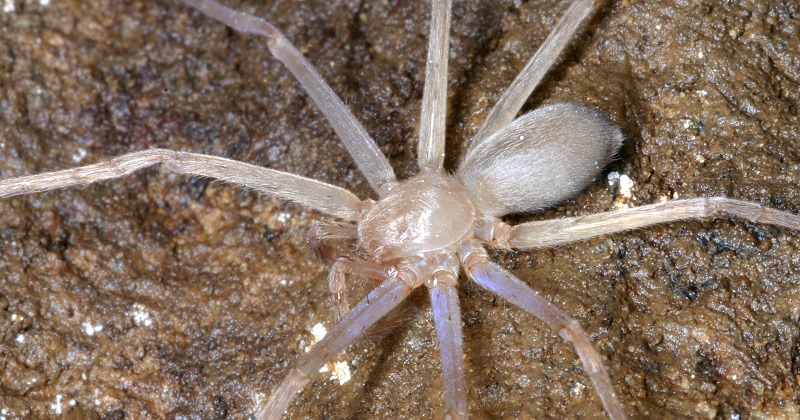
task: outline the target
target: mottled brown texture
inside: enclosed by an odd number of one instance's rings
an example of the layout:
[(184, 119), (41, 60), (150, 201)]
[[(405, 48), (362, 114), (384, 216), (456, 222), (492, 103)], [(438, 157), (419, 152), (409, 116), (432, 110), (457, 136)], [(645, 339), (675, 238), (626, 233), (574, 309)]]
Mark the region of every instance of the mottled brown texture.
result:
[[(128, 178), (91, 187), (0, 201), (0, 411), (7, 418), (55, 416), (54, 404), (60, 394), (62, 411), (74, 417), (244, 417), (274, 388), (311, 339), (311, 326), (332, 321), (322, 266), (304, 249), (305, 230), (320, 215), (220, 184), (149, 169)], [(369, 195), (368, 186), (313, 105), (258, 38), (239, 35), (183, 7), (164, 1), (53, 1), (49, 6), (17, 1), (15, 12), (0, 12), (0, 176), (7, 177), (75, 166), (152, 146), (221, 155), (313, 177)], [(800, 234), (771, 227), (726, 219), (672, 224), (547, 250), (495, 254), (496, 258), (584, 325), (602, 354), (628, 413), (638, 418), (799, 416), (800, 334)], [(629, 137), (612, 169), (631, 176), (637, 206), (669, 197), (725, 195), (795, 212), (800, 208), (800, 6), (794, 1), (605, 1), (528, 104), (573, 101), (601, 108)], [(268, 18), (288, 34), (376, 138), (401, 178), (414, 173), (415, 137), (423, 80), (428, 8), (424, 1), (346, 2), (225, 2)], [(571, 347), (536, 320), (467, 282), (462, 288), (470, 406), (474, 417), (603, 417), (602, 409)], [(442, 404), (440, 369), (427, 297), (422, 293), (410, 303), (424, 309), (412, 325), (378, 341), (358, 344), (339, 358), (351, 362), (354, 378), (343, 386), (326, 378), (312, 384), (290, 409), (292, 418), (440, 417)], [(454, 169), (464, 141), (549, 30), (566, 5), (561, 1), (457, 1), (454, 7), (447, 164)], [(610, 210), (615, 192), (600, 181), (576, 198), (536, 219)], [(354, 281), (353, 296), (363, 296), (370, 283)], [(133, 318), (137, 310), (149, 314), (152, 325)], [(87, 325), (103, 328), (88, 336)]]

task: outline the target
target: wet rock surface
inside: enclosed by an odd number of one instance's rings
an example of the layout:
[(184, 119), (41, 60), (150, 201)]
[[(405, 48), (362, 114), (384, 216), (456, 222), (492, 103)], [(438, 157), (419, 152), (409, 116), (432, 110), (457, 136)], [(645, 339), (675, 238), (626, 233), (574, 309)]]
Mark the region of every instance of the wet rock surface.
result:
[[(178, 176), (154, 167), (118, 181), (0, 201), (0, 415), (7, 417), (246, 417), (263, 401), (313, 339), (312, 327), (333, 324), (323, 267), (305, 249), (305, 230), (323, 215), (223, 184)], [(131, 151), (160, 147), (219, 155), (312, 177), (370, 197), (368, 186), (312, 102), (257, 37), (240, 35), (175, 3), (130, 1), (17, 2), (0, 12), (0, 175), (4, 178), (98, 162)], [(719, 195), (748, 200), (795, 213), (800, 207), (800, 5), (780, 1), (705, 2), (605, 1), (526, 105), (571, 101), (601, 108), (626, 133), (626, 145), (609, 170), (631, 178), (631, 196), (621, 201), (618, 188), (601, 179), (577, 197), (539, 215), (510, 218), (512, 222), (609, 211), (617, 204), (643, 205), (667, 199)], [(798, 416), (800, 233), (725, 218), (669, 224), (547, 250), (492, 253), (495, 258), (582, 323), (603, 357), (628, 414), (640, 418)], [(429, 14), (426, 2), (302, 2), (288, 1), (226, 3), (267, 18), (290, 37), (373, 135), (401, 178), (413, 173)], [(475, 418), (603, 418), (602, 408), (571, 346), (534, 319), (466, 281), (461, 287), (470, 409)], [(292, 418), (442, 417), (440, 367), (427, 298), (422, 292), (408, 302), (422, 312), (411, 325), (377, 341), (357, 343), (336, 359), (347, 363), (353, 378), (342, 386), (326, 373), (297, 398), (289, 413)], [(454, 169), (466, 141), (566, 7), (561, 1), (519, 2), (458, 0), (454, 6), (447, 164)], [(371, 284), (353, 279), (352, 301), (364, 295)]]

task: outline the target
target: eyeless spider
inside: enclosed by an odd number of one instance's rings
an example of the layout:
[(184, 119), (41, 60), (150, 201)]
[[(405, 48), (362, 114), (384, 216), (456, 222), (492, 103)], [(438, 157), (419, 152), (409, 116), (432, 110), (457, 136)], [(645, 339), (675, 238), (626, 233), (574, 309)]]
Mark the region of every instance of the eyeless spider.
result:
[[(463, 397), (458, 395), (464, 391), (463, 387), (453, 386), (458, 385), (458, 381), (454, 381), (446, 380), (445, 383), (451, 386), (446, 391), (446, 399), (448, 407), (455, 415), (465, 411), (465, 403)], [(352, 266), (354, 262), (357, 263), (355, 268), (368, 271), (373, 275), (378, 275), (371, 265), (359, 261), (358, 255), (355, 256), (351, 254), (344, 254), (340, 256), (345, 259), (337, 261), (340, 267), (345, 267)], [(450, 298), (449, 300), (456, 309), (449, 309), (457, 311), (457, 303), (453, 294), (452, 284), (448, 285), (444, 278), (438, 280), (444, 280), (432, 288), (432, 293), (436, 293), (436, 290), (445, 290), (445, 294), (449, 294)], [(318, 229), (317, 233), (321, 235), (334, 234), (342, 233), (348, 231), (347, 226), (338, 225), (337, 223), (332, 225), (322, 225)], [(797, 220), (796, 216), (785, 214), (774, 213), (770, 212), (769, 214), (778, 215), (780, 220), (784, 221), (792, 228), (797, 229)], [(607, 221), (610, 223), (618, 222), (617, 217), (622, 215), (645, 211), (648, 209), (652, 210), (654, 207), (640, 207), (640, 208), (628, 211), (623, 211), (612, 215), (613, 218)], [(489, 242), (494, 242), (502, 238), (487, 234), (484, 229), (478, 229), (478, 236)], [(466, 255), (462, 258), (469, 263), (469, 256), (475, 253), (481, 254), (480, 247), (469, 247), (467, 243), (468, 249), (461, 252)], [(456, 352), (452, 350), (447, 350), (455, 346), (447, 346), (447, 340), (444, 340), (442, 344), (440, 344), (440, 350), (444, 358), (447, 357), (448, 352), (451, 356)], [(323, 343), (318, 344), (316, 348), (318, 351), (326, 345), (325, 343), (329, 342), (339, 336), (335, 334), (336, 330), (336, 329), (326, 336), (328, 341), (323, 341)], [(565, 115), (563, 108), (559, 109), (557, 106), (556, 108), (544, 108), (545, 110), (554, 112), (563, 118), (569, 118), (571, 114), (567, 113)], [(578, 115), (591, 116), (595, 115), (594, 113), (587, 111), (582, 108), (568, 108), (576, 112)], [(676, 201), (669, 204), (660, 205), (654, 208), (668, 208), (671, 206), (679, 206), (687, 202)], [(600, 123), (601, 120), (593, 120), (602, 129), (599, 131), (613, 132), (613, 130), (604, 124), (606, 123)], [(562, 223), (560, 222), (532, 222), (532, 224), (526, 224), (522, 226), (537, 226), (548, 225), (552, 223)], [(458, 357), (450, 357), (450, 361), (455, 365), (459, 365), (462, 360), (460, 356), (460, 352), (457, 351)], [(450, 274), (450, 281), (455, 282), (455, 269), (451, 265), (448, 270), (444, 270)], [(469, 171), (467, 170), (468, 166), (462, 166), (460, 175), (469, 180)], [(591, 178), (598, 168), (596, 165), (586, 165), (592, 168), (591, 174), (584, 174), (584, 178)], [(517, 189), (513, 193), (515, 194), (524, 189), (524, 185), (518, 183), (514, 185)], [(535, 126), (541, 121), (534, 117), (530, 117), (533, 122), (529, 123)], [(491, 228), (494, 223), (485, 223), (477, 227)], [(594, 352), (588, 344), (582, 348), (585, 352)], [(463, 370), (463, 366), (454, 366), (452, 370), (456, 372)], [(345, 317), (345, 320), (353, 321), (354, 319), (353, 313), (351, 310), (349, 317)], [(289, 398), (283, 398), (278, 401), (287, 405), (290, 400)], [(384, 291), (390, 286), (392, 282), (384, 282), (383, 289)], [(344, 313), (345, 309), (341, 306), (347, 301), (340, 301), (340, 312)], [(460, 325), (456, 323), (451, 325), (450, 329), (456, 329), (460, 328)], [(586, 2), (575, 2), (576, 5), (582, 3), (587, 8), (583, 11), (588, 14), (588, 7), (586, 6)], [(448, 372), (445, 368), (445, 376), (450, 375), (450, 379), (454, 376), (453, 372)], [(515, 109), (508, 118), (510, 119), (514, 117), (517, 111)], [(667, 214), (666, 217), (671, 220), (675, 218), (674, 215)], [(470, 153), (468, 153), (465, 161), (470, 162)], [(582, 19), (574, 18), (571, 20), (576, 23)], [(610, 414), (614, 413), (613, 403), (612, 408), (608, 410)], [(529, 201), (520, 204), (525, 205), (529, 205), (529, 203), (537, 201)], [(323, 247), (321, 250), (325, 252), (331, 251), (327, 248)], [(609, 387), (604, 388), (610, 393), (614, 393)], [(57, 188), (58, 186), (47, 185), (47, 188)], [(521, 95), (523, 100), (529, 95), (525, 94)], [(600, 234), (606, 232), (593, 232), (593, 235)], [(575, 10), (575, 5), (570, 9), (574, 14)], [(750, 205), (741, 204), (746, 208), (751, 208)], [(336, 328), (341, 329), (343, 324), (340, 323)], [(312, 350), (311, 356), (306, 356), (306, 358), (313, 357), (314, 350)], [(550, 162), (551, 165), (556, 165), (560, 162)], [(460, 319), (460, 316), (451, 316), (451, 318)], [(417, 278), (417, 282), (421, 282), (425, 279)], [(443, 105), (437, 108), (441, 111), (443, 111)], [(487, 207), (482, 207), (485, 213), (489, 213), (486, 210)], [(613, 225), (609, 227), (609, 230), (615, 230)], [(401, 272), (402, 274), (402, 264), (392, 264), (395, 265), (400, 265)], [(562, 41), (565, 42), (567, 37), (562, 37)], [(482, 262), (478, 267), (485, 267)], [(426, 100), (424, 102), (427, 104), (432, 101)], [(603, 154), (610, 155), (609, 151), (607, 151)], [(435, 173), (435, 169), (440, 169), (440, 167), (432, 168)], [(404, 204), (402, 203), (397, 206), (401, 208)], [(315, 369), (309, 369), (310, 372), (315, 372)], [(279, 412), (282, 412), (282, 409), (275, 409)], [(597, 131), (597, 127), (591, 130), (593, 131)], [(511, 183), (517, 179), (510, 179)], [(526, 293), (533, 293), (526, 289)], [(546, 302), (542, 301), (543, 304), (550, 305)], [(441, 309), (435, 305), (434, 306), (435, 309)], [(503, 277), (509, 279), (511, 278), (504, 275)], [(613, 137), (613, 135), (608, 135), (605, 137)], [(541, 70), (546, 70), (547, 65)], [(569, 16), (571, 12), (567, 12), (567, 16)], [(582, 188), (583, 184), (581, 184), (578, 188)], [(585, 220), (591, 220), (591, 217), (590, 217)], [(420, 154), (425, 156), (425, 152)], [(13, 184), (15, 180), (10, 180)], [(479, 198), (484, 196), (479, 194)], [(329, 209), (327, 207), (323, 207), (323, 209)], [(488, 220), (494, 222), (492, 218)], [(369, 307), (377, 306), (373, 304)], [(694, 202), (703, 201), (701, 200), (697, 200)], [(601, 377), (600, 382), (604, 381)], [(536, 116), (541, 114), (532, 114)], [(195, 155), (186, 155), (190, 157)], [(13, 185), (19, 185), (17, 182)], [(484, 279), (482, 280), (485, 282), (488, 280)], [(457, 377), (460, 375), (456, 374), (454, 375)], [(535, 111), (538, 112), (546, 112), (544, 111)], [(531, 208), (525, 207), (526, 210)], [(343, 347), (346, 343), (341, 344)], [(421, 126), (425, 127), (425, 123)], [(560, 153), (564, 153), (563, 149)], [(6, 186), (10, 184), (2, 184)], [(569, 223), (569, 219), (565, 220)], [(651, 223), (654, 221), (649, 221), (647, 222)], [(504, 225), (500, 225), (501, 227), (505, 227)], [(391, 194), (388, 195), (391, 199)], [(584, 218), (577, 218), (582, 220)], [(434, 5), (436, 6), (442, 6), (441, 5)], [(440, 88), (444, 89), (441, 85)], [(438, 155), (435, 152), (434, 155)], [(465, 175), (464, 172), (468, 172)], [(387, 200), (384, 203), (391, 200)], [(514, 238), (512, 235), (512, 241)], [(536, 299), (534, 296), (532, 299)], [(387, 310), (386, 308), (380, 308)], [(442, 112), (439, 113), (441, 116)], [(531, 170), (536, 170), (532, 168)], [(606, 395), (608, 398), (608, 393)]]

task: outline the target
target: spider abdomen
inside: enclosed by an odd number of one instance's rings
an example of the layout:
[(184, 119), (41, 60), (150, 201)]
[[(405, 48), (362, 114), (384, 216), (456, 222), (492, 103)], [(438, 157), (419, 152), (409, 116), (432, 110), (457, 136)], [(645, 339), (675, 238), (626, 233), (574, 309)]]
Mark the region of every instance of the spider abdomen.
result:
[(385, 197), (378, 201), (359, 223), (358, 228), (359, 245), (365, 252), (378, 261), (384, 261), (446, 248), (461, 241), (471, 234), (475, 222), (476, 212), (462, 184), (448, 175), (440, 173), (422, 173), (398, 185)]
[(623, 140), (621, 131), (610, 124), (607, 118), (598, 110), (575, 104), (555, 104), (539, 108), (520, 117), (505, 127), (473, 146), (466, 155), (458, 170), (458, 178), (464, 183), (475, 206), (484, 215), (499, 217), (507, 214), (533, 212), (556, 204), (575, 195), (586, 187), (602, 170), (615, 155)]

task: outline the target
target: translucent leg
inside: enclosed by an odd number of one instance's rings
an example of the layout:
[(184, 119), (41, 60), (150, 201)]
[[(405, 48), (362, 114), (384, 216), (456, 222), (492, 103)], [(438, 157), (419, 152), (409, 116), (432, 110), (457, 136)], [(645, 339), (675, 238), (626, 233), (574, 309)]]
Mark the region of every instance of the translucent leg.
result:
[(267, 37), (270, 50), (274, 56), (286, 66), (316, 103), (343, 142), (346, 148), (374, 190), (380, 193), (383, 188), (395, 183), (396, 179), (389, 162), (363, 127), (307, 60), (295, 48), (277, 28), (262, 19), (228, 8), (210, 0), (178, 0), (210, 17), (238, 31)]
[(154, 164), (163, 163), (171, 170), (177, 173), (214, 178), (263, 192), (341, 218), (354, 221), (359, 218), (361, 210), (361, 202), (356, 196), (345, 189), (296, 175), (244, 163), (219, 157), (161, 149), (151, 149), (121, 156), (105, 162), (59, 171), (8, 179), (0, 181), (0, 197), (4, 197), (48, 191), (73, 186), (87, 185), (95, 182), (123, 177)]
[(575, 0), (561, 18), (538, 50), (504, 93), (490, 112), (474, 139), (473, 145), (477, 144), (507, 125), (513, 120), (527, 99), (558, 57), (577, 30), (580, 24), (589, 14), (593, 9), (594, 0)]
[(413, 289), (403, 281), (387, 281), (374, 290), (351, 311), (342, 321), (335, 325), (323, 339), (312, 347), (308, 353), (302, 357), (296, 366), (292, 368), (287, 376), (280, 385), (273, 393), (267, 405), (259, 415), (258, 419), (280, 419), (286, 411), (296, 395), (311, 379), (321, 368), (324, 364), (350, 344), (361, 334), (404, 300)]
[(596, 390), (609, 417), (613, 420), (626, 418), (622, 406), (617, 397), (605, 367), (599, 355), (594, 349), (589, 338), (577, 322), (540, 295), (508, 271), (489, 261), (488, 256), (481, 246), (470, 244), (464, 244), (459, 253), (468, 275), (477, 283), (507, 300), (546, 323), (564, 339), (573, 342), (587, 374)]
[(800, 231), (800, 216), (770, 208), (751, 202), (719, 197), (678, 200), (590, 215), (532, 222), (511, 226), (495, 220), (486, 220), (480, 223), (476, 233), (479, 238), (502, 248), (535, 248), (553, 246), (588, 239), (594, 237), (665, 223), (689, 219), (699, 219), (712, 217), (725, 213), (754, 222), (775, 225)]
[(362, 276), (380, 281), (385, 281), (387, 277), (384, 267), (380, 265), (361, 260), (355, 261), (347, 259), (338, 259), (331, 267), (328, 278), (328, 282), (334, 308), (335, 322), (338, 322), (344, 318), (349, 311), (349, 305), (347, 297), (346, 282), (345, 274), (350, 274)]
[(420, 137), (418, 147), (418, 164), (421, 170), (441, 171), (443, 167), (445, 148), (446, 110), (447, 88), (447, 78), (449, 43), (451, 0), (432, 0), (432, 14), (422, 106), (420, 125)]
[(445, 391), (444, 395), (446, 418), (453, 419), (467, 419), (468, 411), (464, 359), (462, 321), (458, 298), (458, 293), (455, 281), (451, 282), (440, 281), (430, 289), (430, 293), (439, 345), (443, 372)]

